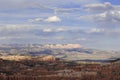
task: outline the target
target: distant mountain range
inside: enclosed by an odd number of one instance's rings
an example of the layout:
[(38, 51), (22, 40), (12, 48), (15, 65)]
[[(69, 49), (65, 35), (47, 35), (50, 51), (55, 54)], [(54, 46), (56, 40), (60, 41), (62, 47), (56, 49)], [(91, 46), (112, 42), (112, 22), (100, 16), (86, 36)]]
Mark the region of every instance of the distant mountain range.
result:
[(0, 45), (0, 57), (13, 55), (18, 56), (16, 55), (23, 56), (46, 56), (51, 55), (62, 60), (73, 61), (94, 61), (92, 62), (99, 61), (97, 62), (101, 61), (102, 62), (111, 60), (115, 60), (119, 58), (120, 58), (120, 53), (116, 51), (104, 51), (93, 49), (84, 48), (84, 47), (79, 44), (47, 44), (43, 45), (39, 44), (31, 44), (27, 45), (23, 44), (22, 45), (16, 44), (12, 45), (8, 45), (2, 44), (4, 45)]

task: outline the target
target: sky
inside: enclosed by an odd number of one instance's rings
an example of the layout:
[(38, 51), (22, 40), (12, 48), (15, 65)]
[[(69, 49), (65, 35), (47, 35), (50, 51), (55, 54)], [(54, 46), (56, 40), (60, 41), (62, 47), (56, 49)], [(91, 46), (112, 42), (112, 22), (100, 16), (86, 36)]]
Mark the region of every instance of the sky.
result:
[(120, 27), (119, 29), (120, 21), (120, 1), (118, 0), (0, 0), (0, 43), (3, 44), (80, 44), (86, 47), (91, 48), (106, 50), (119, 50), (120, 48)]

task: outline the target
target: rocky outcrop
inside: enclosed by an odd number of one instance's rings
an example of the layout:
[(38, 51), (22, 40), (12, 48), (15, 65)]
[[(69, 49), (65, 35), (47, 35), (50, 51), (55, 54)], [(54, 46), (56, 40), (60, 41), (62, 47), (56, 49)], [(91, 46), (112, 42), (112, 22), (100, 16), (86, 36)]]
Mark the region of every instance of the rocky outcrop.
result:
[(14, 61), (26, 60), (27, 59), (28, 60), (32, 58), (29, 56), (25, 56), (13, 55), (9, 56), (11, 55), (7, 56), (1, 56), (0, 58), (4, 60), (16, 60)]
[(12, 55), (14, 56), (1, 56), (0, 59), (5, 60), (12, 60), (16, 61), (25, 60), (33, 60), (46, 61), (47, 62), (48, 60), (48, 62), (52, 61), (52, 62), (56, 60), (56, 58), (54, 56), (50, 55), (49, 55), (42, 57), (37, 57), (25, 56), (21, 56), (15, 55), (17, 56)]
[(40, 57), (40, 61), (49, 61), (47, 62), (51, 61), (55, 61), (56, 59), (54, 56), (50, 55), (46, 56), (45, 56), (41, 58)]

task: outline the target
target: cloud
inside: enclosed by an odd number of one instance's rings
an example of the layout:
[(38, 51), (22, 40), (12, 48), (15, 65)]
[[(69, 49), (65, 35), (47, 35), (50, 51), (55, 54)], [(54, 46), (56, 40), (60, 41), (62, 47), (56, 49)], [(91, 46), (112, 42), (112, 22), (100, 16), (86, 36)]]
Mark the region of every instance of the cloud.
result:
[(84, 32), (89, 33), (104, 33), (106, 31), (104, 29), (94, 28), (91, 29)]
[(43, 19), (41, 18), (36, 18), (34, 19), (29, 19), (28, 22), (36, 22), (43, 21)]
[(104, 2), (104, 3), (90, 4), (84, 5), (84, 7), (83, 7), (86, 11), (95, 12), (102, 12), (114, 10), (120, 10), (120, 5), (114, 5), (109, 2)]
[(54, 31), (58, 32), (67, 31), (67, 29), (63, 28), (58, 28)]
[[(76, 1), (72, 0), (58, 0), (60, 1), (54, 0), (50, 0), (52, 1), (47, 0), (41, 1), (43, 0), (39, 0), (38, 2), (41, 2), (41, 4), (52, 6), (59, 6), (63, 5), (67, 5), (71, 4), (69, 5), (75, 4), (84, 5), (85, 4), (94, 3), (98, 3), (100, 1), (98, 0), (93, 0), (87, 1), (89, 0), (85, 1), (87, 0), (74, 0)], [(37, 1), (36, 1), (36, 2), (37, 2)]]
[(48, 29), (43, 29), (43, 32), (53, 32), (53, 30), (51, 29), (46, 28)]
[(120, 11), (107, 11), (109, 12), (105, 12), (95, 16), (94, 19), (95, 19), (96, 17), (97, 21), (104, 22), (105, 21), (106, 22), (110, 22), (115, 23), (116, 22), (120, 23)]
[(46, 8), (42, 6), (37, 6), (38, 3), (45, 5), (49, 5), (50, 7), (54, 7), (59, 6), (59, 7), (63, 5), (73, 5), (71, 3), (78, 5), (78, 4), (81, 5), (91, 3), (96, 3), (100, 1), (98, 0), (92, 0), (88, 1), (84, 0), (86, 1), (80, 0), (74, 0), (76, 1), (72, 0), (63, 0), (65, 1), (61, 0), (57, 1), (59, 0), (50, 0), (52, 1), (46, 0), (35, 0), (37, 1), (31, 0), (0, 0), (0, 9), (4, 9), (2, 10), (7, 9), (18, 9), (33, 8), (40, 8), (38, 7), (42, 8)]
[(50, 16), (52, 17), (44, 18), (38, 18), (32, 19), (28, 19), (28, 22), (45, 22), (54, 23), (61, 22), (61, 19), (57, 16)]
[(104, 2), (106, 3), (101, 4), (103, 3), (95, 4), (89, 4), (84, 6), (84, 7), (87, 11), (98, 12), (102, 12), (107, 11), (115, 8), (114, 7), (110, 2)]
[[(73, 12), (78, 11), (80, 10), (82, 5), (92, 3), (97, 3), (100, 1), (98, 0), (93, 0), (89, 1), (77, 0), (76, 1), (72, 0), (66, 0), (62, 1), (52, 0), (51, 1), (47, 0), (43, 1), (44, 0), (35, 0), (37, 1), (31, 0), (18, 0), (20, 1), (12, 0), (7, 0), (5, 1), (1, 0), (3, 1), (0, 0), (0, 17), (5, 18), (0, 20), (1, 23), (27, 23), (27, 19), (29, 23), (30, 22), (34, 24), (35, 22), (39, 23), (37, 22), (48, 22), (53, 23), (60, 22), (62, 21), (64, 17), (66, 17), (65, 15), (61, 15), (65, 13), (69, 13)], [(59, 16), (50, 16), (52, 15), (56, 14), (55, 13)], [(47, 23), (42, 23), (45, 24)], [(76, 15), (78, 15), (77, 13)]]
[(44, 31), (42, 32), (57, 32), (55, 33), (60, 32), (64, 32), (67, 31), (65, 32), (70, 31), (64, 28), (56, 28), (54, 29), (50, 28), (46, 28), (42, 30)]
[(99, 27), (101, 28), (93, 28), (85, 30), (84, 29), (84, 34), (92, 36), (99, 36), (104, 37), (102, 36), (106, 37), (104, 36), (109, 37), (107, 36), (111, 37), (111, 38), (116, 36), (117, 38), (120, 34), (120, 29), (115, 29), (103, 28)]
[[(112, 38), (113, 39), (112, 35), (111, 34), (114, 34), (115, 40), (114, 40), (110, 42), (116, 41), (116, 40), (117, 36), (119, 39), (120, 31), (120, 30), (108, 30), (110, 29), (102, 31), (102, 29), (96, 28), (85, 30), (87, 29), (71, 29), (72, 26), (67, 27), (69, 28), (59, 26), (55, 27), (57, 26), (52, 27), (54, 26), (48, 26), (38, 25), (40, 26), (32, 25), (21, 25), (17, 24), (19, 25), (1, 25), (0, 28), (0, 43), (26, 43), (24, 44), (29, 43), (38, 43), (42, 44), (45, 43), (43, 44), (52, 43), (50, 44), (59, 43), (80, 43), (84, 44), (83, 43), (87, 45), (91, 45), (96, 44), (98, 47), (99, 42), (101, 41), (106, 44), (104, 41), (107, 41), (103, 38), (106, 38), (107, 40)], [(108, 34), (106, 33), (110, 33), (110, 37), (111, 38), (107, 38), (109, 37), (104, 34)], [(95, 43), (93, 42), (98, 41)], [(114, 47), (117, 45), (115, 44), (114, 44), (115, 46)], [(98, 34), (99, 32), (100, 34), (100, 35)], [(120, 39), (118, 40), (117, 41), (119, 41)], [(117, 34), (119, 35), (116, 35)]]
[(52, 17), (49, 17), (43, 21), (47, 22), (61, 22), (61, 19), (59, 17), (55, 16), (50, 16)]
[(120, 22), (120, 6), (118, 5), (114, 5), (109, 2), (106, 2), (102, 4), (89, 4), (84, 7), (87, 13), (88, 12), (90, 13), (88, 15), (80, 16), (80, 20), (82, 20), (92, 22), (95, 24), (97, 24), (98, 27), (107, 28), (112, 28), (112, 29), (119, 26)]
[(100, 23), (108, 24), (109, 22), (109, 24), (116, 23), (120, 23), (120, 11), (112, 10), (110, 11), (108, 11), (98, 14), (91, 15), (81, 16), (80, 19), (88, 20), (92, 21), (91, 20), (95, 22)]

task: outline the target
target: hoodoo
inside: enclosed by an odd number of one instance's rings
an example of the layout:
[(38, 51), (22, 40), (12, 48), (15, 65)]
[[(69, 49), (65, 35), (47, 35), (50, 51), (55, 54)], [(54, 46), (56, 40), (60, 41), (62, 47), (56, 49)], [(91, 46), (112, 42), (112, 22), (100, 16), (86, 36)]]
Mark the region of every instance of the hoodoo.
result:
[(47, 62), (51, 61), (55, 61), (56, 59), (54, 56), (50, 55), (43, 57), (39, 60), (44, 61), (49, 61)]

